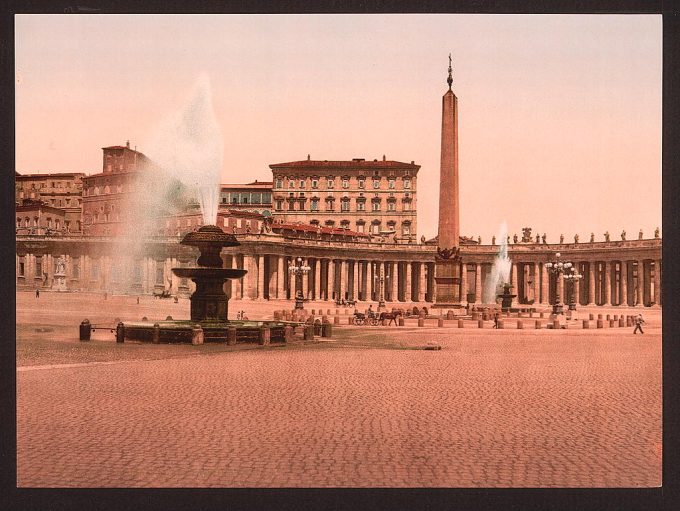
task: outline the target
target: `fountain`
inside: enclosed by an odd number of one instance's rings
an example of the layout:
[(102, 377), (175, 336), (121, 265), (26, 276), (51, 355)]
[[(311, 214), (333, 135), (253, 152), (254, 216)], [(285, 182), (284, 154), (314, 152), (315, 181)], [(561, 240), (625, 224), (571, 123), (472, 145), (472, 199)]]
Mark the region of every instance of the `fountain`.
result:
[(497, 295), (497, 298), (501, 298), (501, 309), (503, 312), (507, 312), (511, 310), (512, 303), (512, 299), (516, 297), (516, 294), (511, 294), (510, 290), (513, 286), (509, 283), (504, 283), (502, 287), (503, 287), (503, 293)]
[(483, 296), (483, 302), (488, 304), (496, 302), (496, 298), (500, 296), (501, 289), (508, 295), (504, 288), (504, 284), (508, 282), (510, 277), (511, 261), (508, 256), (507, 237), (507, 227), (504, 221), (500, 227), (498, 238), (500, 242), (499, 252), (495, 259), (490, 273), (485, 284)]

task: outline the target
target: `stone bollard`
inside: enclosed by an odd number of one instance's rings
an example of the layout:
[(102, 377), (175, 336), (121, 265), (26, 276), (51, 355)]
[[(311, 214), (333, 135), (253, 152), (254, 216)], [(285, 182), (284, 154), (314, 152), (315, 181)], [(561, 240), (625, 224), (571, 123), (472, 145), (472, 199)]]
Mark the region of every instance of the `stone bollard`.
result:
[(326, 338), (330, 338), (332, 335), (332, 325), (330, 322), (326, 322), (322, 324), (322, 337)]
[(524, 328), (523, 323), (523, 321), (519, 319), (518, 318), (517, 325), (517, 329), (522, 329)]
[[(271, 329), (268, 327), (262, 326), (259, 331), (259, 344), (262, 345), (269, 345), (271, 341)], [(307, 328), (306, 326), (305, 329)]]
[(598, 329), (602, 328), (604, 327), (604, 323), (602, 319), (598, 319), (596, 325)]
[(142, 321), (148, 321), (148, 319), (145, 315), (143, 318), (142, 316)]
[(197, 324), (195, 324), (192, 328), (192, 345), (202, 345), (204, 342), (204, 334), (203, 330), (201, 326)]
[(609, 322), (609, 327), (612, 328), (615, 326), (615, 321), (614, 319), (610, 319)]
[(231, 326), (227, 328), (227, 345), (231, 346), (236, 344), (236, 335), (237, 331), (236, 327)]
[(437, 319), (437, 326), (440, 328), (444, 326), (444, 319), (440, 317), (440, 318)]
[(303, 333), (303, 339), (306, 340), (313, 340), (314, 338), (314, 329), (313, 325), (305, 325)]
[(458, 322), (458, 328), (464, 328), (464, 321), (463, 319), (459, 319)]
[(628, 327), (633, 326), (632, 321), (632, 320), (631, 316), (626, 316), (626, 326)]
[(425, 322), (424, 318), (418, 318), (418, 327), (424, 327), (425, 323)]
[(403, 327), (405, 323), (404, 324), (404, 320), (403, 316), (399, 316), (398, 319), (398, 326)]
[(125, 328), (123, 323), (118, 321), (116, 329), (116, 342), (119, 343), (124, 343), (125, 337)]
[(483, 329), (484, 327), (484, 320), (482, 319), (478, 319), (478, 328)]
[(590, 321), (586, 319), (583, 319), (582, 326), (583, 329), (589, 329), (590, 327)]
[[(156, 344), (160, 343), (160, 327), (158, 323), (153, 324), (152, 337), (152, 342)], [(193, 334), (192, 336), (192, 343), (193, 341)]]
[(340, 323), (340, 318), (337, 314), (335, 317), (334, 315), (334, 324), (339, 325)]
[(618, 321), (618, 326), (620, 327), (624, 327), (625, 325), (623, 317), (621, 316)]
[(541, 322), (540, 320), (536, 320), (535, 323), (535, 329), (541, 329), (542, 327)]
[(555, 329), (560, 329), (560, 324), (558, 319), (554, 319), (552, 324), (552, 328)]
[(595, 317), (593, 313), (590, 313), (589, 316), (589, 320), (591, 320), (591, 321), (595, 319)]
[(80, 324), (79, 333), (79, 337), (80, 341), (89, 341), (91, 338), (91, 325), (88, 319), (84, 319)]
[(349, 325), (353, 325), (353, 320), (354, 318), (350, 316), (350, 317), (347, 318), (347, 324)]
[(284, 329), (284, 342), (289, 343), (287, 342), (292, 342), (294, 338), (294, 328), (291, 326), (286, 326)]
[(504, 322), (503, 320), (499, 318), (498, 323), (498, 329), (504, 329)]

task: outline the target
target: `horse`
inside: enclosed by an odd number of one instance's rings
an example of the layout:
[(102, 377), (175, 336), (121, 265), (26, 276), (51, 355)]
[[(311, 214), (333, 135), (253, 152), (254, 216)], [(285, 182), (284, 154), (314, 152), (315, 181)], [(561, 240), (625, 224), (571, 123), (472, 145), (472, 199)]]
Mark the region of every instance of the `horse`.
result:
[(379, 318), (381, 323), (384, 323), (384, 320), (389, 320), (387, 326), (389, 326), (394, 322), (395, 326), (398, 326), (397, 318), (401, 316), (402, 312), (399, 310), (394, 310), (394, 308), (392, 312), (381, 312)]

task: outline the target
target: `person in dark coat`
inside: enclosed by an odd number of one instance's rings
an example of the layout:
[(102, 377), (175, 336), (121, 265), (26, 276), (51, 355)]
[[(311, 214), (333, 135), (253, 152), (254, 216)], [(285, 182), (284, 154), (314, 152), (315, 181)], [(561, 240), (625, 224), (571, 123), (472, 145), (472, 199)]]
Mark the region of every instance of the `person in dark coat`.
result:
[(638, 330), (639, 330), (641, 334), (644, 334), (644, 330), (643, 332), (641, 325), (645, 323), (641, 313), (635, 318), (634, 323), (635, 321), (635, 327), (633, 333), (636, 334)]

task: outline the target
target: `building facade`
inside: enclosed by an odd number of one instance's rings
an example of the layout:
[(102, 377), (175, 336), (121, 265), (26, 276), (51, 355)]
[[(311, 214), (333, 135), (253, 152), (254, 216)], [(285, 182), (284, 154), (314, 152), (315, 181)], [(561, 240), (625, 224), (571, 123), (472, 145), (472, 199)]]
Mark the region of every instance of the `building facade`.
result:
[(233, 211), (239, 210), (262, 214), (266, 216), (270, 216), (272, 212), (272, 182), (260, 181), (244, 184), (222, 184), (220, 192), (220, 208), (226, 208)]
[(361, 158), (356, 158), (350, 161), (321, 161), (308, 159), (294, 162), (272, 164), (274, 219), (284, 223), (300, 223), (335, 228), (343, 228), (372, 235), (377, 240), (381, 237), (395, 237), (401, 240), (415, 240), (417, 236), (417, 174), (420, 167), (413, 162), (409, 163), (387, 160), (383, 156), (382, 160), (367, 161)]
[(81, 232), (82, 193), (84, 173), (19, 174), (15, 172), (15, 203), (17, 207), (26, 204), (34, 204), (36, 200), (49, 206), (63, 210), (64, 214), (63, 222), (60, 228), (68, 232)]

